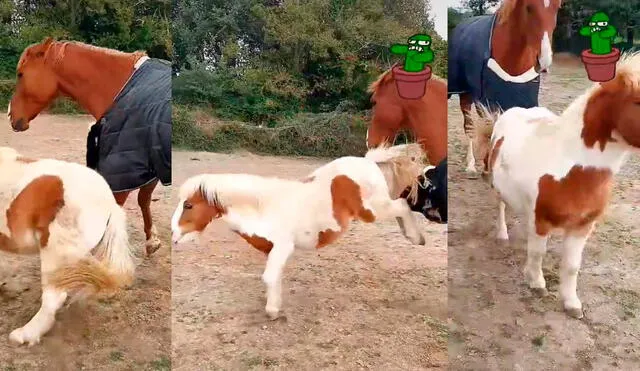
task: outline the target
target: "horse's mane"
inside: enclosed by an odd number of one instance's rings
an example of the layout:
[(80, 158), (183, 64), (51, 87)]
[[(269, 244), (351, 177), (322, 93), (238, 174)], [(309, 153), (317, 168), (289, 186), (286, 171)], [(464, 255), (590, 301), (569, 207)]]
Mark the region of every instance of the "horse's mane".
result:
[[(147, 53), (143, 51), (137, 51), (130, 53), (108, 48), (96, 46), (77, 41), (70, 41), (62, 40), (60, 41), (52, 41), (51, 44), (45, 52), (45, 61), (57, 65), (63, 60), (66, 54), (67, 47), (77, 48), (84, 50), (99, 52), (108, 55), (129, 58), (134, 63), (139, 59), (147, 55)], [(42, 43), (37, 43), (28, 47), (23, 51), (18, 64), (18, 68), (25, 62), (28, 51), (42, 45)]]

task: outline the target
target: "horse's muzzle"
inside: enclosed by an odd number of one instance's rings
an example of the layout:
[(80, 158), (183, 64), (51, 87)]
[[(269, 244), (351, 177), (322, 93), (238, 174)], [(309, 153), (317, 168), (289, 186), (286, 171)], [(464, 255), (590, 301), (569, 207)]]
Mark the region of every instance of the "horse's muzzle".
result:
[(11, 122), (11, 125), (14, 132), (21, 132), (26, 131), (29, 127), (29, 122), (22, 118), (19, 119)]

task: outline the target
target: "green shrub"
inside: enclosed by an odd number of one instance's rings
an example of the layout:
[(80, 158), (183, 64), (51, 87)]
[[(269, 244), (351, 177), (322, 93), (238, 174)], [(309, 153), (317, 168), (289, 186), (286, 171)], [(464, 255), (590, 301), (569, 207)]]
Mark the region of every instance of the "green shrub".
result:
[(365, 118), (361, 114), (341, 113), (305, 113), (283, 120), (273, 127), (249, 125), (240, 122), (220, 120), (215, 118), (208, 112), (187, 106), (173, 105), (173, 146), (177, 148), (217, 152), (228, 152), (242, 149), (260, 154), (329, 157), (337, 157), (349, 155), (361, 156), (366, 152), (365, 135), (367, 127)]

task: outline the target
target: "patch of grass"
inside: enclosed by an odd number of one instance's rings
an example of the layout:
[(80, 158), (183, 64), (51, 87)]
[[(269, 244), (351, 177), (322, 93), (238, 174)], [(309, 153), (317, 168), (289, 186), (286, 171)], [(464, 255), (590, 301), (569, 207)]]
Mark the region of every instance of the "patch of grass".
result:
[(534, 346), (540, 348), (544, 346), (546, 339), (546, 334), (542, 334), (533, 338), (531, 341)]
[(243, 362), (250, 368), (254, 368), (260, 366), (271, 367), (278, 366), (279, 364), (278, 360), (267, 357), (262, 357), (258, 355), (250, 355), (245, 352), (243, 355)]
[(437, 334), (438, 338), (442, 341), (447, 341), (449, 337), (449, 329), (446, 323), (440, 320), (424, 314), (423, 319), (424, 324), (430, 327)]
[(168, 357), (164, 356), (163, 355), (160, 359), (152, 361), (150, 364), (152, 370), (159, 371), (167, 371), (171, 370), (171, 361)]
[(109, 357), (111, 361), (115, 362), (122, 361), (124, 358), (124, 354), (120, 351), (112, 351)]

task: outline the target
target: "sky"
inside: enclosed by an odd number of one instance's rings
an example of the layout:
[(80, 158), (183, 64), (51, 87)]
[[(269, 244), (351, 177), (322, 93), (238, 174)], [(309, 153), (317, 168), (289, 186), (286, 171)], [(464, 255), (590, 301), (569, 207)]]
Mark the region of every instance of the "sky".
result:
[[(447, 40), (447, 35), (448, 31), (447, 24), (447, 9), (449, 5), (447, 1), (439, 0), (431, 0), (431, 16), (433, 17), (435, 25), (435, 30), (443, 39)], [(449, 2), (455, 2), (454, 0)]]

